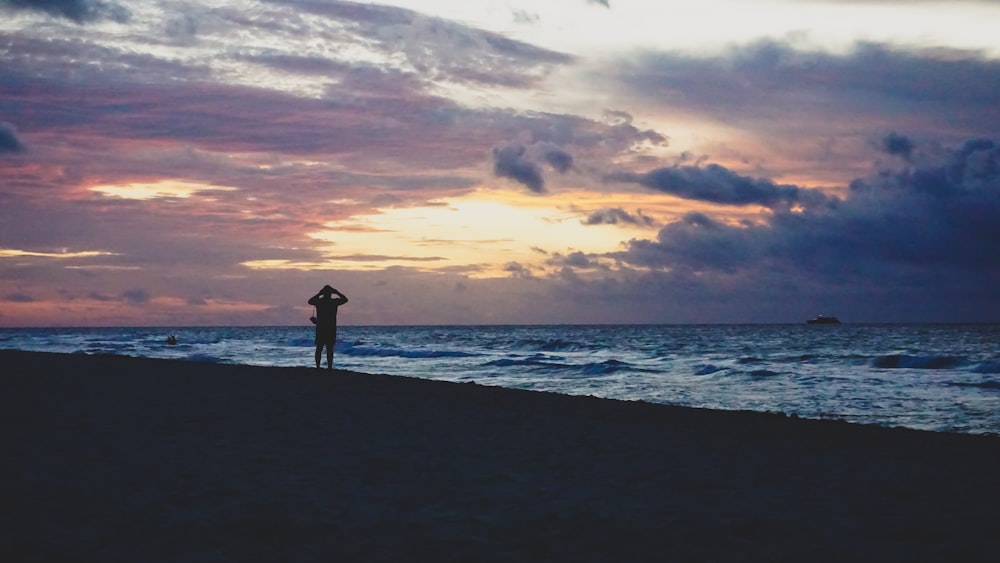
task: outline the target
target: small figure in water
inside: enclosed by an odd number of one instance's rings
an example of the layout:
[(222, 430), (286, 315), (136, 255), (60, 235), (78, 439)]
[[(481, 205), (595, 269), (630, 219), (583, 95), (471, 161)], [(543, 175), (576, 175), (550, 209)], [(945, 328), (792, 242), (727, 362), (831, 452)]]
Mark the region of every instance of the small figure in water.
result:
[(316, 343), (315, 358), (316, 367), (320, 368), (322, 353), (324, 346), (326, 347), (327, 369), (333, 369), (334, 348), (337, 336), (337, 314), (339, 306), (347, 303), (348, 299), (345, 295), (327, 284), (315, 295), (309, 299), (308, 303), (316, 308), (316, 316), (312, 319), (316, 327), (315, 345)]
[(169, 345), (176, 345), (177, 343), (176, 337), (173, 335), (169, 335), (167, 338), (166, 343)]

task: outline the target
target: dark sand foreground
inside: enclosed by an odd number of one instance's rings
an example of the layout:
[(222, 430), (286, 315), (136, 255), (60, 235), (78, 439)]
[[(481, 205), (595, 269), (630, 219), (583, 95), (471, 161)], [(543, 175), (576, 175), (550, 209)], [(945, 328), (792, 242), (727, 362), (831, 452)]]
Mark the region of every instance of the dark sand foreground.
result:
[(0, 561), (820, 561), (996, 561), (1000, 554), (1000, 438), (944, 434), (785, 418), (779, 415), (719, 412), (344, 372), (236, 366), (141, 359), (0, 351), (0, 452)]

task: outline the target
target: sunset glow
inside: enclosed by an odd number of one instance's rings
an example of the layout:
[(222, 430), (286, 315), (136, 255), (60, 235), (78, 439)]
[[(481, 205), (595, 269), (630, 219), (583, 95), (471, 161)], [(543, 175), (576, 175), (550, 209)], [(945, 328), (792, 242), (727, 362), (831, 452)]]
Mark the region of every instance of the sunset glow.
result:
[(216, 191), (232, 191), (236, 188), (213, 186), (209, 186), (166, 180), (152, 183), (135, 183), (123, 185), (99, 185), (91, 187), (90, 190), (107, 196), (127, 199), (146, 200), (160, 198), (188, 198), (195, 194)]
[(986, 321), (1000, 318), (998, 242), (1000, 238), (1000, 34), (1000, 4), (983, 1), (942, 2), (787, 0), (678, 2), (578, 0), (488, 2), (445, 0), (210, 2), (67, 1), (0, 4), (0, 325), (295, 324), (308, 317), (305, 300), (327, 282), (352, 295), (341, 322), (355, 324), (797, 322), (823, 309), (857, 321)]

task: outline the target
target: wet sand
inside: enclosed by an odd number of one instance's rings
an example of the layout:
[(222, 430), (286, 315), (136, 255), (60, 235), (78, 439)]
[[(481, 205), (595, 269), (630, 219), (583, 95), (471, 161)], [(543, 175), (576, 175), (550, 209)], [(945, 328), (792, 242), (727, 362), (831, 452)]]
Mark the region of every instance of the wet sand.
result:
[(714, 411), (308, 368), (268, 368), (132, 358), (0, 351), (0, 451), (4, 452), (0, 480), (0, 561), (615, 561), (994, 561), (1000, 551), (1000, 437), (936, 433), (787, 418), (782, 415)]

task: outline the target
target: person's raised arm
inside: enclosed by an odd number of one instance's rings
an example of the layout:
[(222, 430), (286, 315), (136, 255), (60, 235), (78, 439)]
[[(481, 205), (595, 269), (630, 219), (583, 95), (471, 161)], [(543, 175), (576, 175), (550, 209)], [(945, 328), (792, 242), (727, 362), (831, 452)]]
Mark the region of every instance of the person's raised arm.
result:
[(311, 305), (316, 306), (319, 300), (319, 298), (323, 293), (322, 289), (321, 291), (316, 294), (310, 298), (309, 297), (308, 304)]
[(338, 305), (342, 305), (347, 303), (349, 300), (346, 295), (345, 295), (338, 290), (334, 289), (334, 293), (339, 296), (339, 301)]

